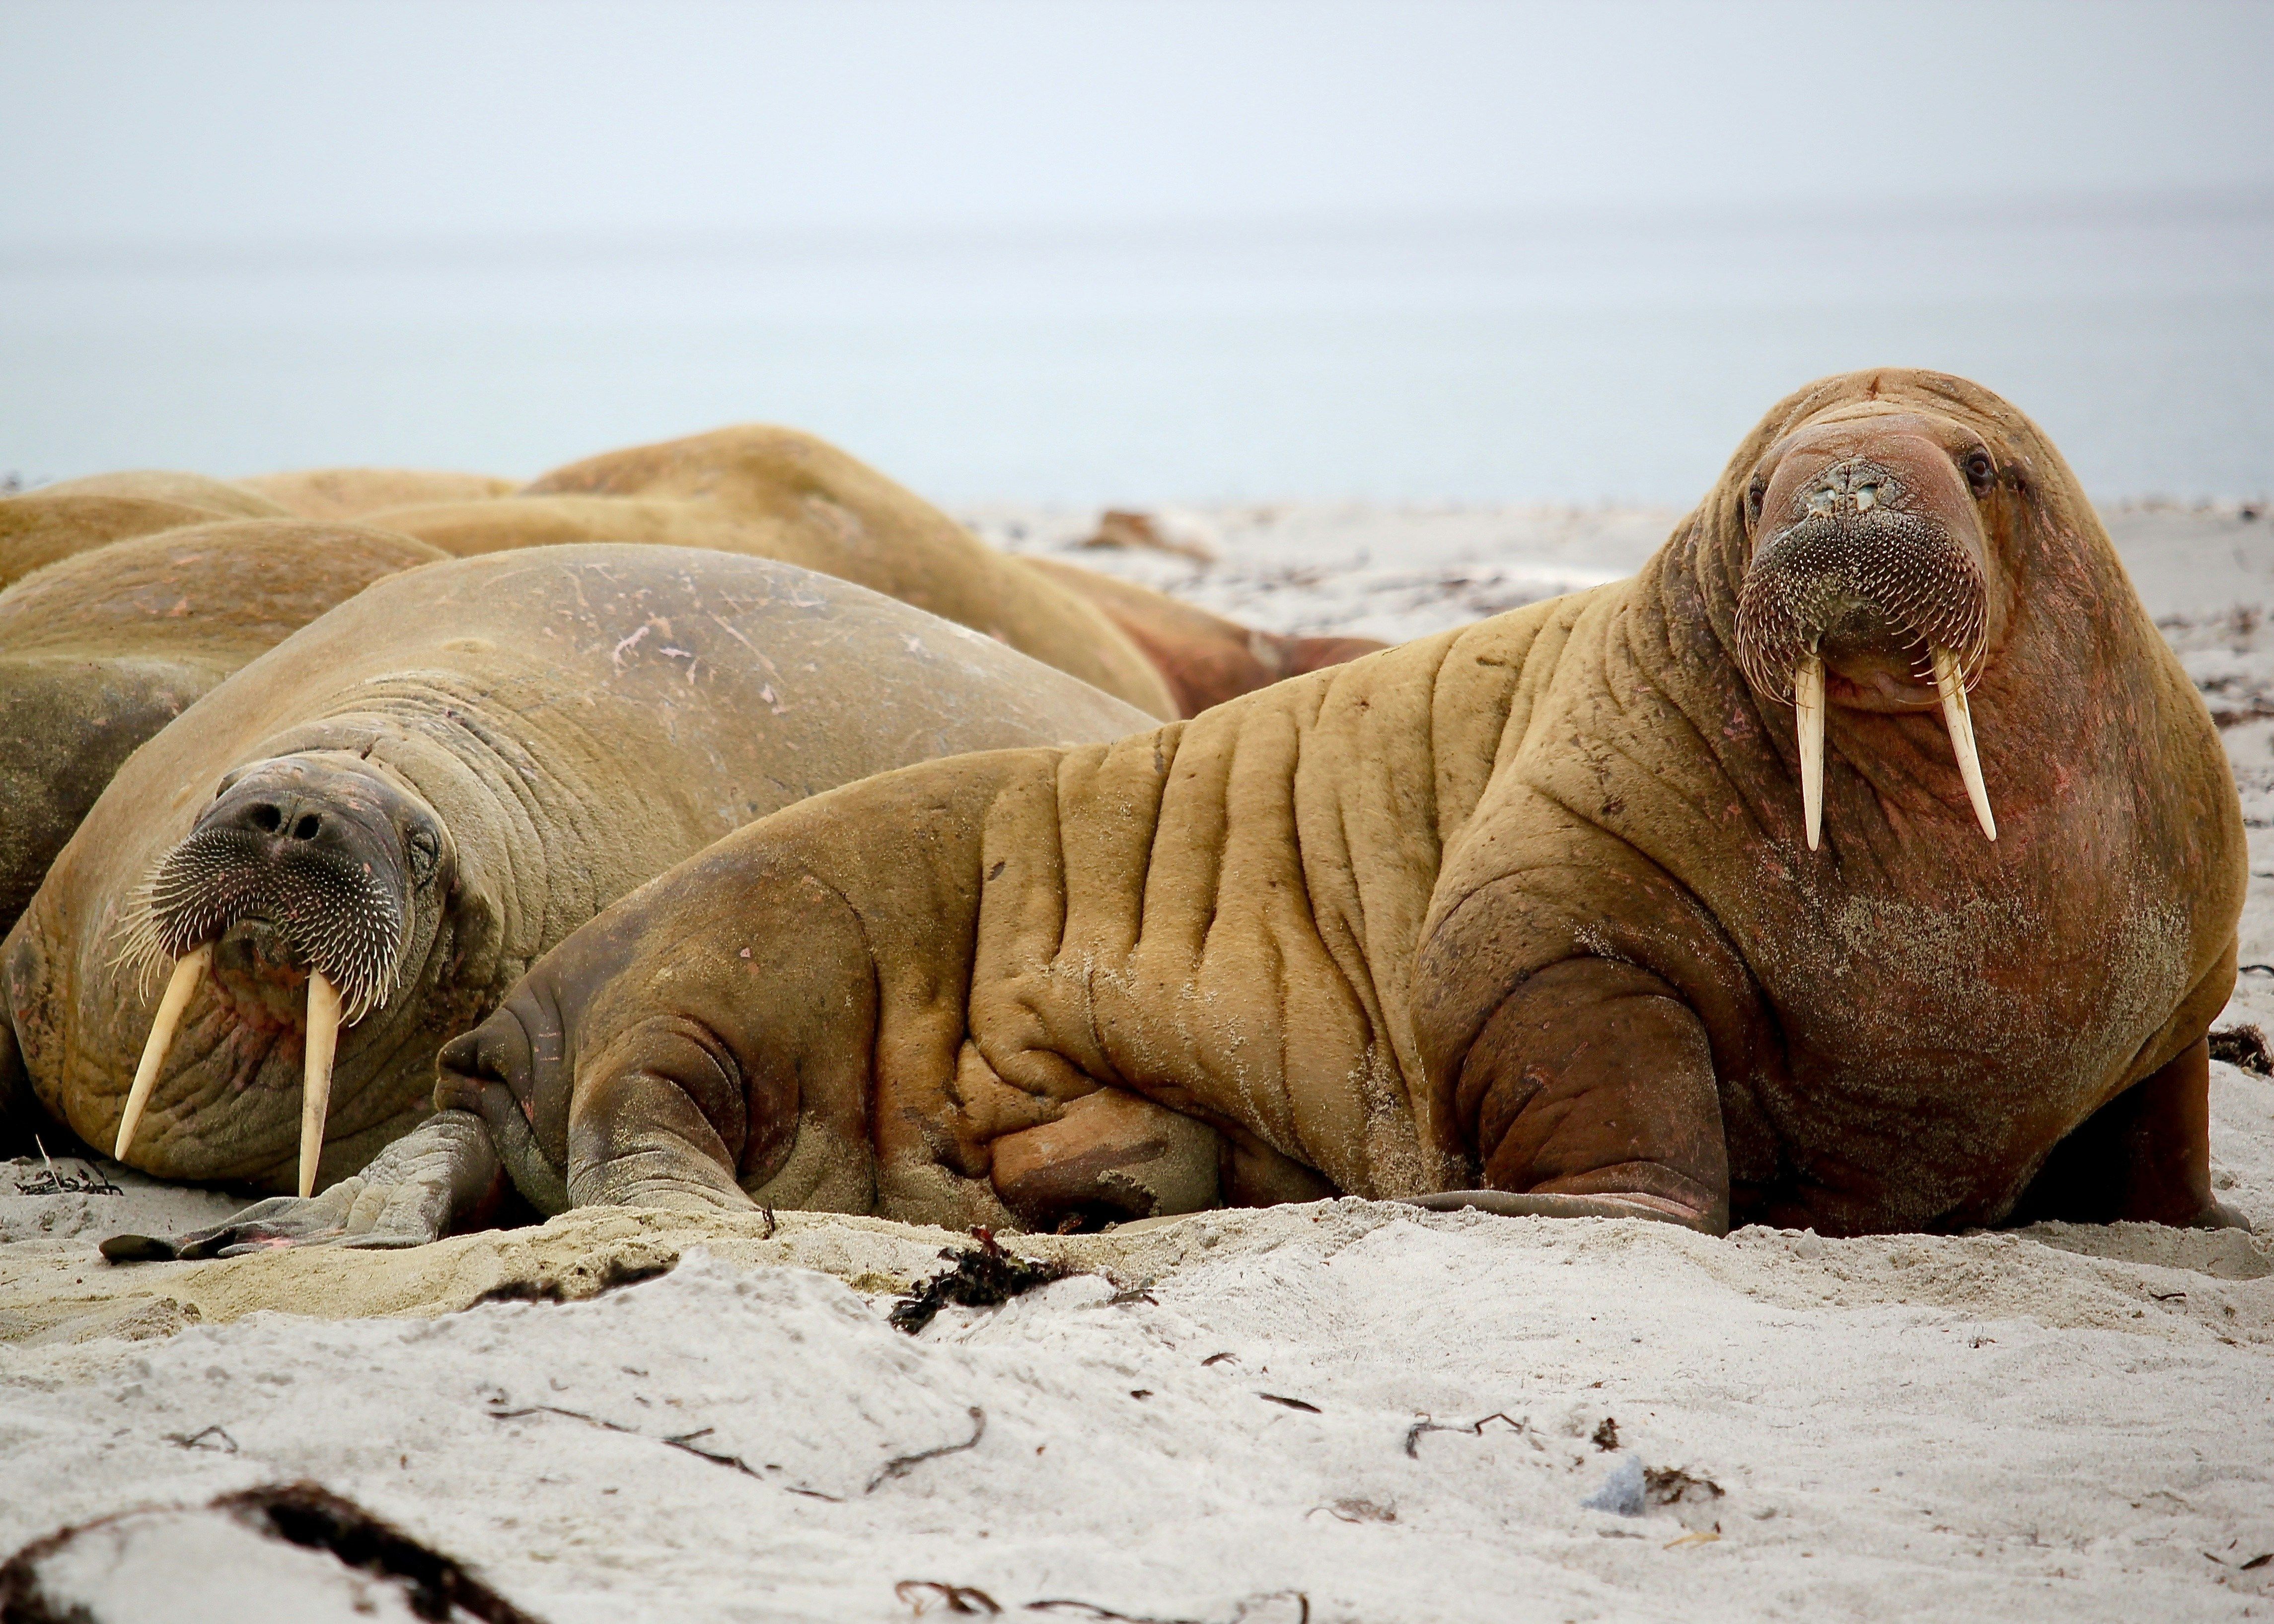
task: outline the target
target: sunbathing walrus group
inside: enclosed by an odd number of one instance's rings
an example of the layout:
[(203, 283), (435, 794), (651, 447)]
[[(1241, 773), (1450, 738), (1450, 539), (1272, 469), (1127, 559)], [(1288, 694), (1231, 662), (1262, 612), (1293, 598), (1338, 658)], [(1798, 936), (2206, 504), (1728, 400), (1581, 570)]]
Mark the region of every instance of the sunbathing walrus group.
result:
[[(0, 844), (29, 901), (0, 949), (0, 1100), (160, 1176), (290, 1191), (179, 1244), (121, 1240), (117, 1258), (282, 1244), (410, 1244), (526, 1206), (803, 1207), (960, 1226), (1048, 1229), (1344, 1194), (1522, 1212), (1874, 1232), (2062, 1219), (2239, 1223), (2210, 1193), (2206, 1032), (2231, 994), (2247, 862), (2237, 795), (2208, 711), (2150, 621), (2059, 453), (2005, 401), (1954, 377), (1890, 369), (1820, 381), (1774, 407), (1640, 575), (1389, 650), (1270, 638), (1137, 589), (998, 554), (885, 477), (803, 435), (743, 429), (592, 459), (518, 489), (471, 477), (345, 470), (222, 485), (183, 476), (109, 476), (0, 501), (1, 669), (0, 807), (39, 806), (48, 834)], [(149, 583), (178, 571), (182, 612)]]

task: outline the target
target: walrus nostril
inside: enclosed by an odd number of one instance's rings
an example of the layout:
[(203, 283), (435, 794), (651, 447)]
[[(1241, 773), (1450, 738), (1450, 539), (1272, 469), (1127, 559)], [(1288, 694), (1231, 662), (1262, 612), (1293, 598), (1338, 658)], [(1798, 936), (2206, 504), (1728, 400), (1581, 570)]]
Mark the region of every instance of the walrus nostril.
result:
[(263, 802), (255, 804), (247, 810), (246, 820), (254, 827), (266, 833), (275, 833), (282, 826), (282, 819), (280, 808), (271, 804)]
[(292, 838), (303, 841), (312, 840), (316, 837), (321, 827), (320, 819), (313, 813), (305, 815), (295, 823), (292, 831)]

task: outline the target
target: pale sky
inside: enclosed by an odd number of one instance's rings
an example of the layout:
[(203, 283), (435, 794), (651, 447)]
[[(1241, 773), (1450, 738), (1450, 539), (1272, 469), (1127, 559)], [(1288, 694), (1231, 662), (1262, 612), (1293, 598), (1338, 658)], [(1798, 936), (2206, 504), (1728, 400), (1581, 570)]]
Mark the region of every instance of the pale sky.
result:
[(2274, 4), (2040, 0), (1962, 4), (1359, 4), (1153, 0), (845, 0), (801, 4), (584, 0), (0, 0), (0, 245), (568, 237), (1135, 222), (1391, 212), (1457, 215), (1545, 207), (1878, 210), (1900, 231), (1908, 208), (1945, 200), (2274, 190)]

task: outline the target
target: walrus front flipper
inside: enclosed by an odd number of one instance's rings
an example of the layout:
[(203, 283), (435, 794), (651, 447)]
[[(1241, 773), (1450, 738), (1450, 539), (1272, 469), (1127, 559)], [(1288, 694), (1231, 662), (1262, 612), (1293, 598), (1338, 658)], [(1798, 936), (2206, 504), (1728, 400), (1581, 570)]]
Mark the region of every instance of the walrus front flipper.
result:
[(1517, 987), (1485, 1024), (1461, 1065), (1455, 1107), (1481, 1162), (1487, 1188), (1533, 1196), (1589, 1198), (1571, 1215), (1595, 1215), (1593, 1202), (1611, 1199), (1635, 1209), (1620, 1215), (1666, 1217), (1711, 1234), (1726, 1233), (1729, 1219), (1728, 1160), (1712, 1058), (1703, 1023), (1666, 981), (1638, 967), (1607, 959), (1575, 959), (1547, 966)]
[(2082, 1222), (2150, 1222), (2180, 1227), (2251, 1229), (2248, 1218), (2218, 1202), (2210, 1192), (2208, 1138), (2209, 1041), (2199, 1040), (2156, 1071), (2116, 1097), (2058, 1144), (2017, 1203), (2011, 1222), (2022, 1223), (2052, 1220)]
[(230, 1257), (278, 1247), (328, 1244), (362, 1249), (395, 1249), (427, 1244), (461, 1227), (473, 1227), (503, 1192), (501, 1166), (480, 1121), (463, 1112), (443, 1110), (385, 1150), (358, 1174), (343, 1178), (312, 1198), (278, 1197), (260, 1201), (222, 1222), (173, 1239), (127, 1235), (108, 1237), (101, 1245), (105, 1258), (117, 1263)]

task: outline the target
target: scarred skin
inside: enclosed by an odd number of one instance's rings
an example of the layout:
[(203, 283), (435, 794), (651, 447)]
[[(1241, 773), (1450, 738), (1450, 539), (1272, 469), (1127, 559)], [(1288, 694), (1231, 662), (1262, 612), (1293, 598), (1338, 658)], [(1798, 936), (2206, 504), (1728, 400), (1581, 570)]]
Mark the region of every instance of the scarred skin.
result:
[[(746, 821), (821, 788), (956, 749), (1110, 737), (1143, 723), (1141, 713), (973, 634), (861, 589), (772, 561), (665, 547), (564, 547), (436, 564), (377, 583), (219, 684), (133, 756), (96, 804), (0, 950), (0, 1002), (39, 1103), (94, 1144), (110, 1145), (164, 976), (132, 961), (143, 885), (193, 831), (229, 835), (222, 876), (258, 891), (262, 875), (325, 865), (395, 910), (399, 974), (371, 1011), (342, 1031), (320, 1173), (326, 1185), (352, 1175), (430, 1116), (435, 1049), (483, 1017), (531, 961), (610, 900)], [(287, 910), (227, 916), (126, 1160), (155, 1176), (290, 1186), (297, 1136), (309, 956)], [(353, 1010), (358, 990), (347, 966), (324, 965)]]
[[(605, 912), (540, 961), (484, 1026), (445, 1049), (436, 1103), (477, 1112), (531, 1199), (703, 1207), (784, 1205), (1035, 1227), (1329, 1193), (1407, 1198), (1479, 1187), (1530, 1197), (1530, 1210), (1667, 1217), (1710, 1232), (1763, 1221), (1841, 1234), (1984, 1225), (2028, 1216), (2236, 1222), (2209, 1194), (2204, 1033), (2231, 991), (2246, 861), (2237, 800), (2208, 713), (2144, 613), (2072, 474), (2035, 426), (1988, 391), (1939, 374), (1885, 371), (1826, 380), (1778, 405), (1640, 575), (1276, 686), (1113, 746), (1000, 753), (922, 765), (832, 793), (745, 828)], [(1909, 680), (1919, 653), (1864, 613), (1822, 630), (1831, 698), (1822, 849), (1805, 844), (1792, 709), (1739, 669), (1736, 606), (1758, 545), (1806, 513), (1819, 479), (1860, 458), (1909, 471), (1887, 487), (1946, 529), (1987, 584), (1971, 711), (1999, 838), (1979, 831), (1930, 688)]]

